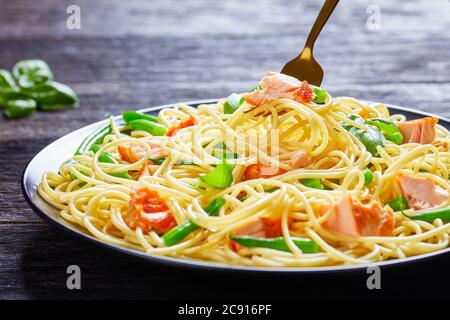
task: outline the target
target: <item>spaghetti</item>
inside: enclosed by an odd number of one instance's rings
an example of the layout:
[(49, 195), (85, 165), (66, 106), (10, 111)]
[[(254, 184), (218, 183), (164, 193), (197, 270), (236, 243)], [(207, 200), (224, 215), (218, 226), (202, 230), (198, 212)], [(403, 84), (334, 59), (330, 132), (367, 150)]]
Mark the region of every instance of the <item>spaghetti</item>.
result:
[[(39, 194), (48, 202), (60, 210), (60, 215), (69, 222), (79, 225), (101, 241), (144, 251), (151, 254), (245, 266), (286, 267), (309, 267), (357, 264), (403, 258), (443, 249), (449, 246), (450, 223), (445, 208), (449, 207), (449, 185), (450, 155), (448, 151), (449, 132), (444, 128), (427, 120), (407, 121), (403, 115), (391, 115), (385, 105), (379, 103), (370, 105), (349, 97), (332, 98), (326, 91), (288, 79), (297, 90), (275, 91), (268, 80), (286, 82), (282, 75), (269, 72), (254, 91), (195, 108), (186, 105), (160, 110), (156, 120), (133, 113), (124, 114), (125, 125), (118, 125), (111, 117), (108, 129), (92, 147), (72, 157), (60, 167), (60, 173), (46, 172), (38, 188)], [(421, 214), (432, 213), (439, 209), (445, 214), (429, 219), (413, 219)]]

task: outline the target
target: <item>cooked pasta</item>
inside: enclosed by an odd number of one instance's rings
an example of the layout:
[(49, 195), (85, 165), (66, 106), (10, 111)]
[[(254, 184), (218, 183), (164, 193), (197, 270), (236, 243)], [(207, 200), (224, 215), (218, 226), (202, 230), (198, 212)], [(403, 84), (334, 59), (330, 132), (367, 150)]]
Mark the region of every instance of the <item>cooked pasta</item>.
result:
[(142, 250), (150, 254), (244, 266), (282, 267), (312, 267), (359, 264), (403, 258), (443, 249), (449, 246), (449, 185), (450, 154), (448, 150), (449, 132), (432, 118), (409, 121), (401, 114), (391, 114), (386, 106), (380, 103), (368, 104), (350, 97), (333, 97), (324, 90), (276, 73), (267, 73), (257, 88), (251, 92), (196, 107), (181, 104), (160, 111), (156, 119), (133, 112), (124, 113), (124, 123), (111, 117), (107, 125), (85, 140), (77, 153), (62, 164), (58, 173), (45, 173), (38, 188), (39, 194), (49, 203), (60, 210), (60, 215), (69, 222), (80, 226), (102, 241), (116, 245)]

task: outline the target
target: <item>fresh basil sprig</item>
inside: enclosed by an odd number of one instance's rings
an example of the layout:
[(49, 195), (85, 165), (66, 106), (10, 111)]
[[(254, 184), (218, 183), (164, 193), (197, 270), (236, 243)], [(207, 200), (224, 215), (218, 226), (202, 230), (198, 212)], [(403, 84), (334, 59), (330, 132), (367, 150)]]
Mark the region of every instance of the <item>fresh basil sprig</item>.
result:
[(19, 98), (19, 99), (7, 101), (5, 105), (6, 107), (4, 113), (5, 117), (12, 119), (24, 117), (29, 115), (35, 111), (37, 107), (36, 101), (32, 99), (26, 98)]
[(4, 116), (11, 119), (18, 119), (29, 115), (39, 108), (43, 110), (55, 110), (67, 107), (77, 107), (79, 104), (79, 99), (73, 90), (66, 85), (53, 81), (53, 74), (48, 64), (41, 60), (34, 59), (20, 61), (12, 68), (12, 74), (8, 71), (4, 70), (0, 70), (0, 106), (4, 107)]
[(78, 98), (74, 91), (68, 86), (61, 83), (59, 83), (52, 81), (47, 82), (28, 89), (24, 91), (28, 96), (34, 99), (42, 110), (55, 110), (63, 108), (67, 106), (71, 106), (75, 107), (78, 106), (79, 102)]
[(50, 68), (47, 63), (41, 60), (34, 59), (32, 60), (22, 60), (15, 64), (12, 70), (15, 79), (20, 87), (25, 88), (31, 88), (39, 84), (49, 81), (53, 80), (53, 74)]
[(18, 89), (13, 77), (9, 71), (5, 70), (0, 70), (0, 92), (11, 91), (17, 91)]

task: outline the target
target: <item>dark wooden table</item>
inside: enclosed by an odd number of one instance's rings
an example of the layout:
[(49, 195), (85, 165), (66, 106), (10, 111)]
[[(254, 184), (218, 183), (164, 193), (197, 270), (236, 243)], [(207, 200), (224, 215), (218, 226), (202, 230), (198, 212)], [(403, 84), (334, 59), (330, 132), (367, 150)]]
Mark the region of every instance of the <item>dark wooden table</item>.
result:
[[(21, 194), (20, 179), (23, 168), (33, 155), (54, 140), (76, 129), (101, 119), (107, 113), (116, 114), (126, 109), (146, 107), (171, 102), (220, 97), (253, 87), (262, 73), (268, 70), (278, 70), (300, 50), (318, 9), (320, 1), (228, 1), (197, 0), (193, 1), (117, 1), (0, 0), (0, 68), (10, 69), (17, 60), (28, 58), (42, 58), (52, 66), (56, 79), (73, 87), (81, 98), (81, 108), (51, 113), (40, 112), (29, 118), (17, 121), (0, 120), (0, 299), (29, 298), (147, 298), (151, 299), (232, 298), (396, 298), (421, 297), (450, 298), (450, 257), (443, 257), (412, 265), (383, 269), (381, 290), (374, 292), (366, 289), (366, 271), (311, 276), (253, 275), (185, 270), (138, 261), (106, 251), (56, 230), (39, 219), (28, 207)], [(446, 1), (367, 1), (343, 0), (318, 41), (316, 53), (326, 72), (324, 84), (334, 95), (346, 95), (416, 108), (450, 117), (450, 3)], [(80, 265), (82, 272), (82, 291), (71, 291), (66, 288), (66, 267), (72, 264)], [(66, 7), (74, 2), (81, 7), (81, 30), (66, 29)], [(369, 5), (377, 5), (381, 10), (381, 29), (369, 30), (367, 23)]]

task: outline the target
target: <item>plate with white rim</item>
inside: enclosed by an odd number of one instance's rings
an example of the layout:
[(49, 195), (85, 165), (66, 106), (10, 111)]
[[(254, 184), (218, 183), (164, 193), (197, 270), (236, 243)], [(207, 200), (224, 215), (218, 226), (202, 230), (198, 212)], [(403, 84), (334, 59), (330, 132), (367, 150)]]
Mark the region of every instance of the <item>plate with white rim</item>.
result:
[[(231, 265), (221, 263), (189, 259), (183, 259), (156, 255), (133, 249), (101, 241), (90, 234), (84, 229), (63, 219), (59, 214), (59, 210), (48, 203), (38, 194), (37, 189), (43, 173), (50, 171), (58, 172), (60, 166), (77, 148), (83, 139), (98, 128), (107, 123), (107, 119), (86, 126), (70, 133), (53, 142), (35, 155), (29, 162), (23, 172), (21, 183), (23, 195), (31, 208), (44, 220), (68, 233), (90, 242), (95, 245), (110, 249), (125, 255), (137, 257), (155, 263), (161, 263), (173, 266), (215, 270), (229, 270), (255, 272), (297, 272), (301, 273), (358, 270), (369, 267), (369, 264), (317, 267), (284, 267), (278, 268)], [(436, 115), (403, 107), (387, 104), (391, 114), (401, 113), (408, 119), (414, 119), (426, 116), (433, 116), (439, 118), (439, 124), (450, 130), (450, 120)], [(438, 251), (406, 258), (389, 260), (370, 264), (370, 266), (376, 265), (383, 266), (399, 264), (416, 261), (450, 252), (450, 247)], [(169, 108), (179, 104), (185, 104), (195, 107), (201, 104), (217, 103), (218, 99), (209, 99), (169, 104), (147, 108), (137, 111), (154, 115), (164, 108)], [(124, 123), (120, 115), (113, 118), (119, 124)], [(374, 103), (369, 101), (365, 103)]]

